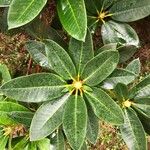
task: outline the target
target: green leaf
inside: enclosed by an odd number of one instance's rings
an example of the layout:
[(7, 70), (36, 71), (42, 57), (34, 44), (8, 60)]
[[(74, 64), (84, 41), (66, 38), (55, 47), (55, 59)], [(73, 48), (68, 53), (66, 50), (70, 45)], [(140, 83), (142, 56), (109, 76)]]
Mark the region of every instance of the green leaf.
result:
[(137, 100), (134, 100), (134, 104), (133, 102), (132, 105), (134, 108), (137, 108), (145, 114), (145, 116), (149, 117), (150, 119), (150, 99), (141, 99)]
[(44, 138), (44, 139), (37, 141), (36, 144), (39, 149), (40, 150), (49, 150), (50, 148), (50, 140), (48, 138)]
[(28, 140), (28, 136), (27, 138), (26, 136), (22, 138), (13, 148), (13, 150), (18, 150), (23, 149), (27, 150), (25, 148), (27, 145), (29, 141)]
[(150, 118), (148, 117), (140, 110), (137, 111), (137, 108), (136, 111), (141, 122), (143, 126), (145, 131), (146, 131), (146, 133), (150, 135)]
[(98, 84), (108, 77), (113, 71), (116, 68), (118, 61), (119, 58), (118, 53), (117, 51), (105, 51), (101, 53), (96, 56), (88, 62), (84, 68), (81, 76), (85, 83), (86, 84), (93, 86)]
[(149, 98), (150, 98), (150, 82), (148, 85), (136, 92), (135, 100), (136, 99)]
[(15, 111), (16, 112), (29, 112), (29, 110), (23, 106), (16, 103), (3, 101), (1, 102), (0, 103), (0, 124), (3, 125), (7, 125), (16, 124), (17, 122), (10, 117), (10, 114)]
[(64, 136), (62, 130), (58, 130), (57, 133), (57, 145), (56, 150), (65, 150), (65, 141)]
[(116, 89), (114, 89), (117, 96), (117, 99), (122, 102), (128, 100), (129, 94), (128, 88), (125, 84), (119, 83), (118, 83), (115, 88)]
[(33, 0), (28, 0), (24, 1), (20, 0), (13, 0), (10, 5), (9, 7), (8, 16), (8, 25), (9, 29), (16, 28), (24, 25), (28, 23), (34, 19), (40, 12), (46, 4), (47, 0), (39, 0), (41, 1)]
[[(87, 28), (87, 18), (86, 11), (85, 7), (84, 0), (80, 0), (76, 1), (72, 0), (59, 0), (57, 4), (57, 9), (60, 20), (65, 30), (73, 37), (78, 40), (84, 41), (85, 39)], [(80, 16), (79, 14), (80, 11)]]
[(83, 98), (81, 96), (75, 95), (75, 96), (73, 95), (69, 97), (69, 99), (66, 104), (64, 112), (63, 123), (63, 128), (66, 136), (71, 147), (75, 150), (79, 150), (82, 146), (83, 145), (86, 134), (87, 122), (87, 112), (86, 105)]
[(12, 0), (0, 0), (0, 7), (8, 7), (11, 1)]
[(58, 76), (51, 73), (37, 73), (39, 74), (34, 74), (26, 76), (19, 77), (8, 82), (3, 85), (2, 84), (1, 90), (3, 94), (18, 101), (29, 102), (33, 102), (37, 103), (38, 102), (47, 101), (60, 97), (63, 93), (60, 92), (65, 88), (65, 82)]
[(123, 119), (123, 113), (120, 107), (115, 103), (113, 99), (111, 99), (111, 97), (102, 90), (98, 88), (93, 88), (93, 92), (86, 92), (85, 95), (87, 98), (89, 102), (92, 107), (94, 112), (98, 118), (103, 119), (103, 120), (108, 122), (114, 124), (118, 125), (123, 124), (124, 120)]
[(135, 0), (123, 0), (119, 1), (119, 0), (110, 8), (109, 12), (114, 15), (111, 17), (115, 20), (123, 22), (130, 22), (138, 20), (143, 18), (149, 15), (150, 15), (150, 1), (148, 0), (141, 0), (143, 1)]
[(99, 120), (95, 115), (90, 105), (88, 103), (87, 107), (88, 113), (88, 117), (87, 130), (86, 137), (88, 140), (89, 141), (93, 144), (95, 145), (97, 141), (99, 134), (99, 128), (100, 124), (99, 126)]
[(54, 71), (55, 71), (65, 79), (67, 80), (72, 79), (76, 76), (76, 72), (75, 67), (70, 57), (64, 49), (56, 43), (54, 41), (50, 40), (46, 40), (44, 41), (46, 48), (46, 52), (48, 57), (49, 65), (50, 63), (52, 67)]
[(8, 114), (10, 115), (7, 115), (15, 121), (21, 124), (23, 124), (29, 127), (30, 127), (31, 122), (34, 114), (32, 112), (20, 111), (14, 111)]
[(126, 70), (127, 70), (133, 73), (138, 76), (140, 73), (141, 66), (139, 58), (137, 59), (135, 59), (127, 65)]
[(136, 77), (135, 74), (132, 73), (124, 69), (116, 69), (107, 79), (103, 81), (102, 86), (103, 88), (108, 89), (113, 89), (118, 83), (122, 83), (126, 85), (127, 85), (133, 81), (134, 81)]
[(31, 123), (30, 130), (30, 139), (31, 141), (35, 141), (43, 138), (51, 134), (62, 122), (63, 108), (64, 104), (67, 100), (70, 95), (68, 94), (65, 95), (59, 99), (54, 101), (42, 104), (41, 106), (36, 112)]
[(73, 61), (75, 65), (79, 75), (80, 75), (80, 72), (81, 74), (83, 68), (88, 61), (94, 57), (94, 52), (93, 48), (92, 37), (90, 33), (90, 31), (88, 31), (87, 34), (85, 41), (86, 42), (82, 42), (75, 39), (71, 38), (69, 45), (69, 50), (70, 56), (71, 56)]
[[(56, 130), (58, 131), (54, 133), (56, 133), (54, 137), (52, 137), (51, 138), (51, 145), (52, 149), (57, 150), (66, 150), (66, 145), (63, 132), (61, 128)], [(51, 135), (53, 136), (53, 134)]]
[(134, 111), (130, 108), (124, 110), (124, 117), (125, 123), (120, 127), (121, 131), (121, 133), (122, 137), (130, 150), (147, 150), (147, 146), (146, 137), (143, 127), (140, 121)]
[[(4, 83), (11, 80), (11, 77), (8, 69), (6, 65), (4, 64), (0, 64), (0, 82), (1, 84), (1, 79), (3, 84)], [(2, 76), (2, 79), (1, 78)]]
[(1, 150), (5, 150), (9, 137), (7, 136), (3, 136), (5, 135), (1, 136), (0, 137), (0, 144)]
[(109, 50), (115, 50), (113, 51), (117, 50), (117, 43), (109, 43), (111, 44), (106, 44), (97, 50), (95, 51), (95, 55), (96, 55), (104, 51)]
[(58, 33), (57, 30), (56, 30), (50, 26), (48, 25), (47, 24), (45, 21), (41, 21), (41, 20), (42, 19), (38, 18), (36, 19), (29, 24), (25, 26), (25, 30), (28, 34), (34, 38), (39, 40), (42, 41), (45, 39), (50, 39), (56, 42), (64, 48), (68, 47), (67, 46), (67, 43), (64, 41), (63, 36)]
[(48, 59), (46, 55), (45, 46), (44, 44), (38, 41), (28, 41), (27, 43), (26, 41), (26, 45), (25, 43), (27, 51), (29, 52), (31, 56), (37, 64), (38, 64), (43, 67), (49, 68), (50, 70), (51, 66), (48, 62)]
[(135, 31), (130, 25), (123, 23), (116, 22), (112, 21), (109, 21), (102, 25), (101, 33), (102, 31), (102, 37), (104, 44), (115, 43), (117, 43), (125, 46), (126, 45), (133, 45), (137, 47), (139, 47), (139, 39), (137, 33)]
[(119, 63), (123, 63), (130, 59), (135, 53), (138, 49), (136, 46), (132, 45), (125, 45), (127, 46), (122, 46), (118, 47), (119, 55), (120, 53), (120, 58)]

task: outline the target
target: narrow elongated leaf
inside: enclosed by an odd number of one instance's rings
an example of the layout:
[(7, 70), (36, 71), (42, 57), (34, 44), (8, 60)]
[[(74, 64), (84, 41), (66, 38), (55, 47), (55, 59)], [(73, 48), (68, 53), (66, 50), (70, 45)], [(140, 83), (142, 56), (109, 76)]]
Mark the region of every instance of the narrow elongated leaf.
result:
[(30, 139), (31, 141), (35, 141), (43, 138), (47, 136), (53, 132), (62, 122), (63, 108), (64, 103), (66, 102), (69, 96), (69, 94), (67, 94), (65, 95), (59, 99), (51, 102), (45, 103), (37, 110), (33, 118), (30, 128)]
[(83, 68), (88, 61), (94, 57), (94, 53), (92, 39), (90, 32), (89, 30), (87, 33), (87, 35), (85, 41), (86, 42), (82, 42), (75, 39), (71, 38), (69, 45), (69, 50), (70, 56), (71, 56), (74, 63), (78, 72), (79, 75), (81, 73)]
[(112, 18), (115, 20), (123, 22), (130, 22), (138, 20), (143, 18), (149, 15), (150, 15), (150, 1), (148, 0), (141, 0), (143, 1), (135, 0), (120, 0), (122, 1), (117, 0), (119, 1), (115, 3), (114, 4), (110, 9), (109, 12), (113, 14)]
[(110, 123), (115, 124), (123, 124), (124, 120), (123, 119), (123, 113), (120, 107), (115, 103), (113, 99), (111, 99), (111, 97), (102, 90), (98, 88), (93, 88), (93, 92), (92, 93), (88, 92), (85, 93), (85, 95), (87, 98), (94, 111), (94, 112), (98, 118), (102, 119)]
[(11, 98), (15, 99), (19, 101), (30, 102), (39, 102), (51, 100), (59, 97), (63, 94), (61, 92), (64, 88), (65, 82), (58, 76), (53, 74), (45, 73), (40, 73), (38, 74), (34, 74), (27, 76), (23, 76), (12, 80), (8, 82), (3, 85), (2, 86), (0, 90), (1, 90), (3, 94)]
[(26, 41), (26, 46), (27, 50), (30, 54), (31, 56), (35, 61), (37, 63), (41, 66), (43, 67), (50, 68), (51, 68), (51, 66), (48, 62), (48, 56), (47, 58), (44, 44), (38, 41), (28, 41), (27, 43)]
[(98, 84), (108, 77), (113, 71), (115, 69), (118, 62), (119, 56), (118, 57), (118, 52), (116, 51), (105, 51), (96, 56), (88, 62), (84, 68), (81, 76), (85, 83), (89, 85), (93, 86)]
[[(85, 7), (84, 0), (80, 0), (76, 1), (72, 0), (59, 0), (57, 4), (57, 9), (60, 20), (65, 30), (73, 37), (78, 40), (84, 41), (85, 39), (87, 28), (87, 18), (86, 11)], [(80, 11), (80, 16), (79, 14)]]
[(89, 141), (93, 144), (96, 144), (99, 134), (99, 128), (100, 124), (99, 126), (99, 120), (95, 115), (90, 105), (88, 104), (87, 108), (88, 112), (88, 119), (87, 128), (87, 132), (86, 137), (88, 140)]
[(81, 96), (73, 95), (71, 95), (67, 103), (66, 104), (64, 112), (63, 123), (63, 128), (66, 136), (71, 147), (75, 150), (79, 150), (82, 146), (83, 145), (86, 134), (87, 122), (87, 113), (86, 106), (84, 100)]
[(129, 25), (124, 23), (120, 23), (112, 21), (109, 21), (102, 25), (101, 33), (102, 31), (102, 37), (104, 44), (115, 43), (117, 43), (125, 46), (126, 45), (133, 45), (137, 47), (139, 46), (139, 39), (137, 34), (133, 28)]
[(48, 57), (49, 65), (50, 63), (52, 67), (54, 71), (55, 71), (65, 79), (69, 80), (70, 79), (71, 79), (76, 76), (76, 72), (75, 67), (70, 57), (64, 49), (56, 43), (54, 41), (50, 40), (46, 40), (44, 41), (46, 48), (46, 52)]
[(125, 121), (124, 125), (123, 125), (120, 127), (121, 131), (122, 138), (123, 138), (127, 145), (130, 150), (147, 150), (146, 136), (142, 125), (140, 121), (134, 111), (130, 108), (129, 110), (129, 108), (124, 110), (124, 114), (125, 118), (124, 119)]
[(24, 25), (30, 22), (31, 21), (38, 15), (45, 5), (47, 1), (48, 0), (39, 0), (41, 1), (33, 0), (28, 0), (24, 1), (20, 0), (12, 0), (12, 1), (9, 7), (8, 16), (8, 25), (9, 29), (16, 28)]
[[(4, 83), (12, 79), (11, 78), (11, 77), (8, 69), (6, 65), (4, 64), (0, 64), (0, 84), (2, 80), (2, 83)], [(2, 79), (1, 80), (1, 78), (2, 78)]]
[(128, 71), (124, 69), (117, 69), (105, 80), (104, 81), (102, 84), (102, 87), (108, 89), (113, 89), (118, 83), (122, 83), (126, 85), (127, 85), (133, 81), (134, 81), (136, 77), (134, 73), (133, 75), (133, 73)]
[(140, 60), (138, 59), (136, 59), (134, 60), (127, 65), (126, 70), (127, 70), (135, 74), (135, 75), (139, 75), (141, 67)]
[(129, 96), (129, 93), (128, 88), (125, 84), (119, 83), (118, 83), (115, 88), (116, 89), (114, 89), (118, 100), (122, 102), (127, 100)]

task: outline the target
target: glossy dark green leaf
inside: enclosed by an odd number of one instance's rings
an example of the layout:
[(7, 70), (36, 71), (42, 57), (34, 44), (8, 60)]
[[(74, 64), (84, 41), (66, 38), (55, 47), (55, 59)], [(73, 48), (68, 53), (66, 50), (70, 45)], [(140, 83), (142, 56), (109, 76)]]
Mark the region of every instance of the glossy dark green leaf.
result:
[(46, 52), (48, 57), (49, 65), (50, 63), (52, 67), (55, 72), (56, 72), (63, 77), (63, 78), (67, 80), (72, 79), (76, 76), (76, 70), (74, 65), (70, 57), (64, 49), (56, 43), (54, 41), (50, 40), (46, 40), (44, 41), (46, 48)]
[(133, 73), (128, 71), (124, 69), (117, 69), (105, 80), (104, 81), (102, 84), (102, 87), (106, 89), (113, 89), (117, 84), (118, 83), (122, 83), (126, 85), (127, 85), (133, 81), (134, 81), (136, 77), (134, 73), (133, 75)]
[(49, 150), (50, 148), (50, 140), (48, 138), (44, 138), (44, 139), (37, 141), (36, 140), (36, 144), (39, 149), (40, 150)]
[(93, 88), (93, 92), (86, 92), (85, 95), (87, 98), (89, 102), (93, 109), (93, 110), (97, 117), (106, 121), (113, 124), (123, 124), (124, 120), (123, 119), (123, 113), (121, 109), (114, 101), (111, 97), (102, 90), (98, 88)]
[[(11, 77), (8, 69), (6, 65), (4, 64), (0, 64), (0, 84), (2, 80), (2, 83), (6, 82), (11, 80)], [(2, 79), (1, 80), (1, 78), (2, 78)]]
[(80, 72), (81, 74), (83, 68), (88, 61), (94, 57), (94, 53), (93, 46), (92, 37), (90, 31), (88, 31), (87, 34), (85, 41), (86, 42), (82, 42), (75, 39), (71, 38), (69, 45), (69, 50), (70, 56), (71, 56), (73, 61), (75, 65), (79, 75), (80, 75)]
[(30, 139), (31, 141), (35, 141), (43, 138), (51, 134), (62, 122), (63, 108), (64, 104), (67, 100), (70, 95), (68, 94), (65, 95), (59, 99), (54, 101), (42, 104), (41, 106), (36, 112), (31, 123), (30, 130)]
[(124, 23), (122, 23), (111, 21), (109, 21), (102, 25), (101, 33), (102, 31), (102, 37), (104, 44), (115, 43), (117, 43), (125, 46), (126, 45), (133, 45), (137, 47), (139, 46), (139, 39), (137, 34), (133, 28), (129, 25)]
[(114, 89), (118, 100), (121, 101), (126, 101), (128, 99), (129, 95), (128, 87), (124, 84), (120, 83), (118, 83), (115, 88), (116, 89)]
[(87, 122), (87, 114), (86, 105), (83, 98), (81, 96), (75, 95), (73, 95), (69, 97), (69, 99), (66, 104), (64, 112), (63, 123), (63, 128), (68, 141), (71, 147), (75, 150), (79, 150), (82, 146), (83, 145), (86, 134)]
[(63, 93), (60, 92), (64, 89), (65, 82), (58, 76), (53, 74), (47, 73), (37, 73), (39, 74), (34, 74), (26, 76), (23, 76), (12, 80), (8, 82), (3, 85), (2, 86), (0, 90), (4, 93), (3, 94), (18, 101), (31, 102), (39, 102), (52, 100), (52, 99), (60, 97)]
[(115, 20), (123, 22), (130, 22), (138, 20), (143, 18), (149, 15), (150, 15), (150, 1), (148, 0), (141, 0), (143, 1), (135, 0), (118, 0), (118, 2), (114, 3), (114, 5), (110, 8), (109, 12), (114, 15), (111, 17)]
[(95, 145), (97, 141), (99, 134), (99, 126), (100, 128), (99, 120), (95, 115), (90, 105), (88, 104), (87, 108), (88, 112), (88, 117), (87, 128), (87, 132), (86, 137), (88, 140), (89, 141), (93, 144)]
[(139, 75), (140, 73), (141, 68), (141, 64), (139, 58), (137, 59), (135, 59), (127, 65), (126, 70), (127, 70), (135, 74), (135, 75)]
[(47, 58), (44, 44), (38, 41), (28, 41), (27, 43), (26, 41), (26, 46), (27, 50), (30, 54), (32, 58), (33, 58), (35, 62), (39, 64), (40, 66), (48, 68), (51, 68), (51, 66), (48, 62), (48, 58)]
[(11, 1), (12, 0), (0, 0), (0, 7), (8, 7)]
[(28, 0), (24, 1), (20, 0), (13, 0), (10, 5), (9, 7), (8, 16), (8, 25), (9, 29), (16, 28), (24, 25), (30, 22), (31, 21), (38, 15), (45, 5), (47, 1), (48, 0), (39, 0), (41, 1), (33, 0)]
[(124, 110), (124, 114), (125, 118), (124, 119), (125, 123), (120, 127), (121, 131), (121, 133), (122, 137), (130, 150), (147, 150), (147, 146), (146, 137), (143, 127), (139, 119), (135, 113), (131, 108), (129, 108)]
[(106, 44), (102, 47), (95, 51), (95, 55), (96, 55), (104, 51), (109, 50), (117, 50), (117, 43), (109, 43), (111, 44)]
[[(85, 7), (84, 0), (80, 0), (76, 1), (72, 0), (59, 0), (57, 4), (57, 9), (60, 20), (65, 30), (73, 37), (78, 40), (84, 41), (85, 39), (86, 34), (87, 30), (87, 18), (86, 11)], [(80, 16), (79, 14), (80, 11)]]
[(7, 125), (14, 124), (18, 123), (9, 116), (12, 112), (16, 111), (14, 112), (29, 112), (29, 110), (21, 105), (20, 105), (16, 103), (3, 101), (1, 102), (0, 103), (0, 124), (3, 125)]
[(117, 51), (105, 51), (101, 53), (96, 56), (87, 63), (84, 68), (81, 76), (85, 83), (92, 86), (99, 84), (101, 82), (112, 73), (115, 68), (116, 68), (118, 61), (119, 58), (118, 53)]

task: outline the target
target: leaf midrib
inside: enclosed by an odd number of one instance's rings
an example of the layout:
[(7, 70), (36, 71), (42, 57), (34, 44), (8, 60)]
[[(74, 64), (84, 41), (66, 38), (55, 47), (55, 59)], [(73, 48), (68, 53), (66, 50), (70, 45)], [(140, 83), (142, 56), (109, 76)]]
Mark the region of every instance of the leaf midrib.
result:
[(82, 31), (76, 19), (75, 13), (74, 12), (69, 1), (70, 0), (67, 0), (68, 3), (70, 8), (73, 15), (74, 20), (75, 20), (77, 27), (78, 28), (80, 33), (83, 33), (80, 31)]
[(17, 20), (16, 18), (16, 22), (18, 22), (19, 19), (23, 16), (24, 16), (24, 15), (33, 4), (35, 0), (32, 0), (30, 4), (28, 6), (24, 11), (20, 17), (19, 16)]

